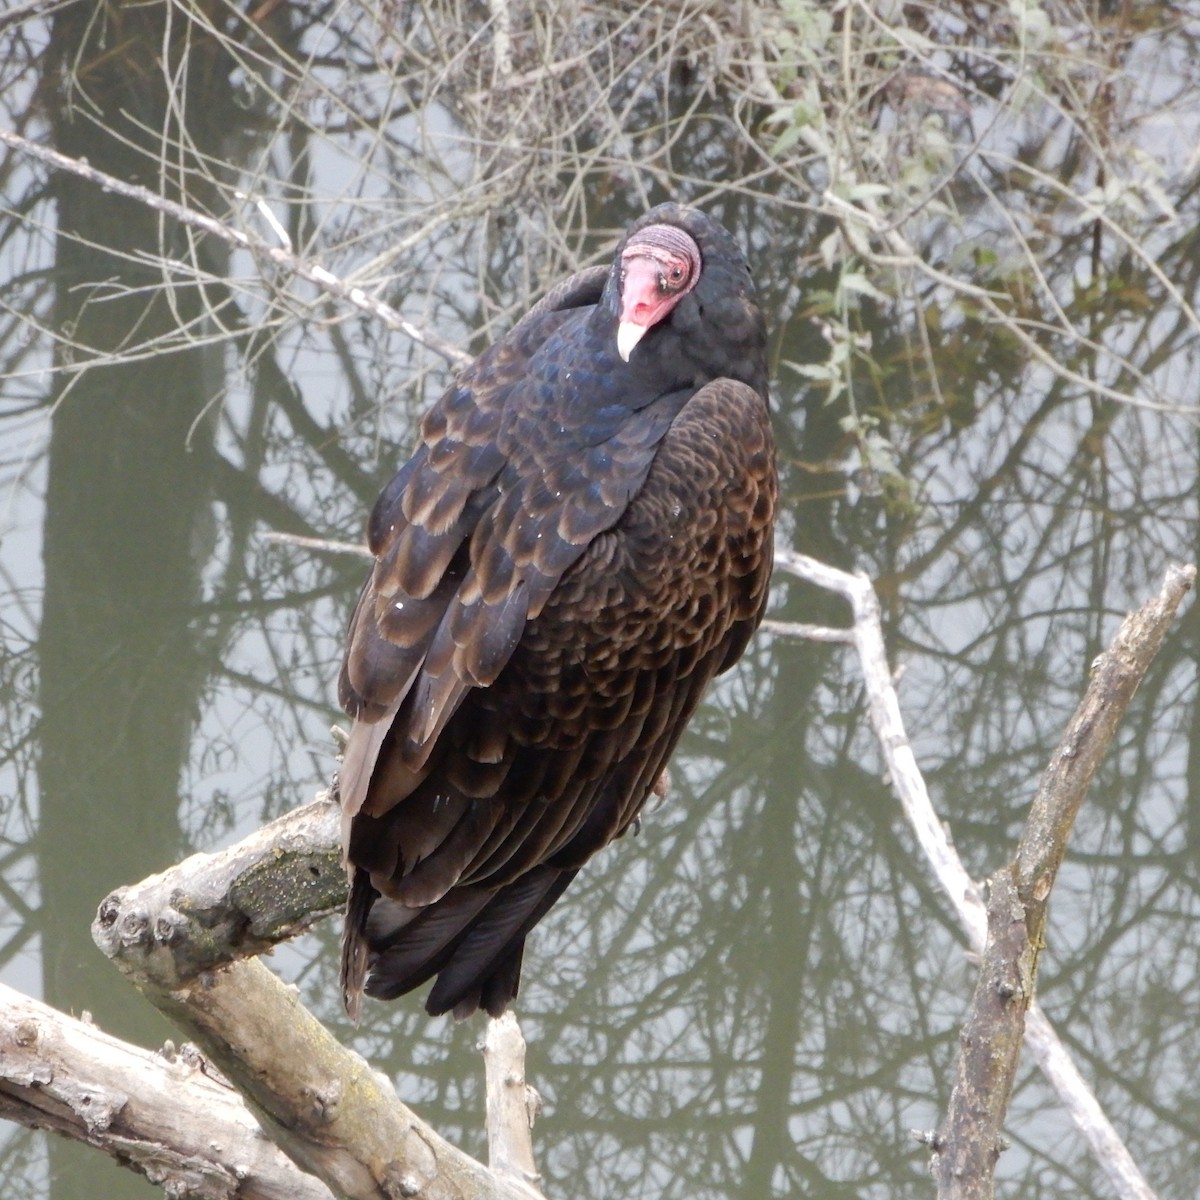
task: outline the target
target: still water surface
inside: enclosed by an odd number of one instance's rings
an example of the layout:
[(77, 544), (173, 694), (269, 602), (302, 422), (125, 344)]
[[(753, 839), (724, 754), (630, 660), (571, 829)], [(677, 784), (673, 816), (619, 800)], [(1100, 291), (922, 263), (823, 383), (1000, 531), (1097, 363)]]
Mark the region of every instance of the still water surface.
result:
[[(158, 217), (75, 178), (48, 176), (15, 156), (7, 163), (1, 268), (8, 375), (1, 421), (0, 979), (144, 1045), (172, 1035), (90, 944), (89, 922), (102, 896), (197, 849), (216, 849), (314, 794), (330, 777), (339, 635), (363, 569), (360, 560), (268, 541), (268, 530), (355, 541), (374, 493), (405, 455), (420, 410), (450, 378), (441, 359), (336, 304), (264, 303), (275, 277), (213, 245), (164, 289)], [(916, 1197), (930, 1194), (924, 1154), (909, 1132), (938, 1124), (972, 976), (958, 934), (881, 777), (849, 651), (762, 636), (712, 694), (683, 742), (667, 803), (589, 868), (530, 941), (520, 1011), (546, 1111), (535, 1132), (548, 1195), (612, 1197)], [(782, 541), (877, 578), (910, 734), (931, 791), (970, 870), (983, 877), (1010, 854), (1039, 773), (1121, 614), (1156, 589), (1167, 562), (1197, 556), (1197, 335), (1146, 263), (1126, 263), (1127, 307), (1088, 326), (1130, 358), (1165, 404), (1137, 407), (1075, 387), (979, 320), (927, 321), (922, 361), (911, 308), (883, 305), (857, 313), (876, 365), (835, 401), (792, 365), (825, 362), (830, 349), (811, 295), (832, 285), (817, 248), (829, 232), (784, 185), (720, 193), (680, 177), (671, 190), (709, 203), (749, 245), (774, 333), (776, 419), (785, 501)], [(1161, 1197), (1191, 1200), (1200, 1171), (1200, 761), (1195, 750), (1197, 619), (1189, 610), (1170, 635), (1091, 793), (1055, 895), (1040, 998)], [(428, 197), (467, 170), (463, 147), (441, 148), (440, 178), (411, 164), (456, 127), (439, 104), (395, 115), (396, 157), (370, 161), (350, 128), (308, 142), (247, 100), (246, 72), (196, 44), (185, 115), (190, 154), (228, 157), (260, 191), (275, 196), (296, 245), (344, 240), (341, 271), (388, 252), (392, 300), (448, 339), (475, 347), (531, 293), (554, 236), (540, 213), (428, 220)], [(277, 954), (273, 961), (342, 1037), (395, 1077), (400, 1093), (451, 1139), (482, 1152), (479, 1026), (425, 1018), (416, 999), (370, 1006), (358, 1030), (344, 1023), (336, 992), (336, 929), (328, 928)], [(70, 115), (61, 88), (32, 97), (91, 45), (72, 7), (54, 21), (24, 23), (4, 118), (113, 173), (172, 189), (169, 155), (156, 177), (138, 137), (166, 120), (152, 80), (87, 73), (98, 112)], [(1000, 1176), (1023, 1198), (1106, 1195), (1094, 1164), (1037, 1074), (1025, 1069), (1014, 1098)], [(0, 1146), (0, 1195), (75, 1200), (157, 1194), (92, 1153), (9, 1127)], [(642, 205), (636, 187), (608, 186), (563, 220), (571, 246), (597, 253)], [(1160, 233), (1156, 264), (1195, 305), (1195, 197), (1181, 186), (1178, 223)], [(1004, 224), (964, 194), (961, 224), (929, 233), (929, 254), (1003, 245)], [(772, 616), (842, 623), (837, 603), (780, 577)], [(851, 412), (870, 413), (885, 441), (871, 472), (844, 427)], [(1048, 238), (1045, 268), (1065, 298), (1078, 274), (1065, 233)], [(714, 127), (685, 111), (675, 127), (696, 163), (714, 153)], [(368, 87), (371, 69), (338, 67), (334, 56), (310, 64), (322, 87)], [(651, 203), (665, 197), (662, 172), (637, 178)], [(298, 48), (335, 36), (295, 20)], [(220, 171), (192, 204), (231, 193)], [(172, 233), (167, 256), (187, 260), (184, 235)]]

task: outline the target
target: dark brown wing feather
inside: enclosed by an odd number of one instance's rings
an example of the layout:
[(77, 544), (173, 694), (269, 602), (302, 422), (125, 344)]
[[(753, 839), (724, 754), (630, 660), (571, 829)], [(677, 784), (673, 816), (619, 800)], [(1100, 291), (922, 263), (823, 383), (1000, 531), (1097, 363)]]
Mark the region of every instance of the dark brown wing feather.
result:
[(424, 420), (421, 448), (381, 497), (370, 519), (369, 541), (378, 561), (352, 616), (339, 692), (355, 721), (339, 781), (353, 888), (344, 937), (343, 984), (352, 1013), (369, 968), (369, 993), (394, 997), (438, 975), (426, 1005), (431, 1012), (501, 1011), (516, 992), (524, 939), (587, 858), (626, 829), (641, 809), (711, 677), (736, 661), (762, 614), (770, 571), (775, 472), (764, 386), (721, 377), (698, 387), (651, 388), (623, 408), (609, 401), (612, 387), (627, 387), (614, 367), (589, 380), (579, 365), (602, 357), (592, 313), (607, 271), (567, 280), (472, 366)]
[[(467, 545), (481, 517), (496, 500), (498, 478), (507, 461), (498, 444), (501, 415), (512, 387), (523, 380), (530, 357), (578, 307), (595, 305), (608, 273), (596, 267), (560, 283), (502, 340), (479, 358), (422, 421), (420, 448), (379, 497), (368, 522), (368, 542), (377, 564), (365, 583), (351, 619), (338, 690), (342, 705), (356, 720), (340, 774), (340, 795), (348, 821), (363, 805), (385, 734), (426, 666), (434, 640), (470, 569)], [(448, 712), (466, 689), (451, 675), (442, 687), (441, 710)], [(446, 665), (434, 662), (424, 672), (428, 678)], [(429, 683), (420, 698), (427, 707)], [(417, 755), (415, 779), (422, 765)]]

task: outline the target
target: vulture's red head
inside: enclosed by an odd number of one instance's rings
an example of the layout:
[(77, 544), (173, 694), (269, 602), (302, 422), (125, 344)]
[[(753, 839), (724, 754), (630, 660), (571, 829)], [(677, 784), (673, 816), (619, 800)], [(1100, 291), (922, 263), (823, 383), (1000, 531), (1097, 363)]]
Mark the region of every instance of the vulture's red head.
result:
[(702, 262), (699, 247), (690, 235), (675, 225), (653, 224), (633, 233), (620, 255), (620, 302), (617, 346), (621, 359), (628, 362), (631, 352), (648, 330), (666, 318), (682, 298), (695, 287), (701, 272)]

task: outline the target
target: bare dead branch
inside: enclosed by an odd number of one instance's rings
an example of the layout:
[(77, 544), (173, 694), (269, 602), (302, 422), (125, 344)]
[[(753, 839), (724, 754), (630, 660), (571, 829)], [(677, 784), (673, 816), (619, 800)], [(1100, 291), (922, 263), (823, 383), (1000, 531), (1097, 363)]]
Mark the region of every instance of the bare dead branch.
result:
[(852, 630), (801, 623), (766, 619), (761, 624), (762, 631), (774, 633), (780, 636), (838, 644), (853, 644), (854, 639)]
[(1159, 595), (1125, 618), (1107, 651), (1093, 665), (1089, 687), (1042, 776), (1018, 850), (1014, 867), (1019, 899), (1028, 911), (1027, 922), (1031, 944), (1040, 945), (1046, 918), (1046, 902), (1066, 848), (1067, 839), (1090, 783), (1127, 707), (1154, 658), (1182, 600), (1195, 583), (1196, 567), (1173, 565), (1168, 569)]
[[(296, 993), (257, 960), (241, 961), (296, 933), (343, 903), (346, 889), (339, 844), (340, 814), (336, 803), (323, 798), (280, 819), (223, 852), (196, 855), (157, 876), (113, 893), (102, 904), (92, 930), (95, 941), (128, 978), (202, 1049), (242, 1093), (274, 1141), (299, 1165), (351, 1200), (382, 1200), (399, 1195), (420, 1195), (431, 1200), (529, 1200), (538, 1193), (524, 1179), (520, 1151), (505, 1159), (518, 1169), (495, 1174), (447, 1142), (399, 1100), (387, 1080), (341, 1044), (301, 1004)], [(509, 1057), (505, 1075), (522, 1070)]]
[(260, 960), (237, 962), (180, 987), (164, 988), (150, 976), (139, 983), (144, 993), (201, 1047), (241, 1091), (273, 1139), (296, 1162), (351, 1200), (391, 1200), (396, 1196), (421, 1196), (433, 1200), (529, 1200), (529, 1190), (513, 1186), (449, 1143), (397, 1098), (389, 1082), (360, 1056), (346, 1049), (300, 1002), (296, 990), (280, 981)]
[(1155, 1194), (1146, 1181), (1053, 1027), (1035, 999), (1026, 1016), (1024, 1040), (1034, 1057), (1042, 1074), (1053, 1086), (1061, 1102), (1106, 1173), (1116, 1195), (1123, 1200), (1155, 1200)]
[(1088, 689), (1044, 772), (1014, 861), (992, 876), (988, 940), (962, 1038), (957, 1076), (934, 1158), (939, 1200), (992, 1200), (994, 1167), (1000, 1153), (1003, 1121), (1016, 1076), (1027, 1010), (1032, 1002), (1050, 895), (1077, 814), (1094, 775), (1137, 688), (1148, 669), (1184, 596), (1195, 583), (1195, 567), (1171, 566), (1159, 595), (1125, 618), (1106, 654), (1097, 662)]
[[(973, 951), (983, 955), (988, 935), (988, 914), (978, 885), (968, 876), (934, 809), (906, 733), (886, 656), (878, 600), (866, 575), (846, 573), (793, 551), (778, 549), (775, 562), (787, 572), (846, 597), (855, 620), (850, 631), (863, 668), (870, 716), (889, 776), (925, 856), (953, 905)], [(1031, 987), (1023, 1037), (1118, 1194), (1125, 1200), (1153, 1200), (1153, 1193), (1039, 1006), (1033, 1001)], [(1157, 634), (1141, 633), (1153, 646), (1147, 664), (1180, 600), (1195, 578), (1194, 567), (1171, 567), (1160, 597), (1126, 620), (1105, 659), (1117, 655), (1114, 671), (1100, 687), (1105, 702), (1092, 716), (1114, 727), (1141, 676), (1131, 664), (1128, 629), (1138, 618), (1154, 624)], [(997, 997), (1009, 991), (1014, 985), (1014, 971), (993, 965), (981, 969), (980, 982), (988, 978)], [(1016, 890), (1003, 886), (993, 891), (992, 904), (997, 925), (1011, 909)], [(1076, 749), (1089, 782), (1097, 760)], [(1076, 811), (1083, 794), (1074, 775), (1068, 793)], [(1037, 818), (1036, 829), (1061, 828), (1054, 819)], [(1092, 696), (1105, 663), (1101, 665), (1087, 695)], [(1032, 835), (1034, 844), (1046, 845), (1041, 833)], [(1070, 746), (1074, 721), (1062, 745)]]
[(1004, 1146), (1002, 1128), (1019, 1061), (1026, 1010), (1032, 1002), (1037, 951), (1026, 940), (1023, 911), (1009, 869), (1002, 869), (991, 878), (988, 910), (989, 938), (977, 978), (976, 987), (961, 1034), (956, 1076), (945, 1122), (932, 1141), (932, 1169), (938, 1185), (938, 1200), (990, 1200), (994, 1195), (994, 1169)]
[(851, 605), (853, 623), (850, 632), (863, 669), (870, 718), (882, 751), (887, 772), (924, 855), (950, 898), (974, 950), (981, 951), (986, 937), (986, 913), (979, 887), (966, 872), (935, 811), (906, 732), (884, 645), (878, 599), (868, 578), (862, 573), (850, 574), (790, 550), (776, 548), (776, 565), (790, 573), (845, 597)]
[(489, 1020), (482, 1046), (486, 1072), (486, 1099), (489, 1166), (493, 1172), (526, 1188), (534, 1195), (539, 1194), (540, 1177), (535, 1163), (531, 1133), (533, 1124), (541, 1105), (540, 1096), (525, 1080), (525, 1058), (526, 1044), (515, 1016), (511, 1010), (497, 1019)]
[(105, 191), (126, 197), (189, 226), (199, 229), (261, 259), (265, 259), (380, 320), (458, 367), (470, 363), (471, 356), (441, 337), (414, 324), (395, 309), (358, 286), (346, 283), (324, 267), (253, 237), (214, 218), (163, 197), (143, 186), (128, 183), (93, 167), (81, 159), (72, 158), (8, 130), (0, 129), (0, 141), (58, 170), (66, 171), (92, 182)]
[(166, 1049), (157, 1053), (135, 1047), (0, 984), (0, 1117), (82, 1141), (99, 1149), (174, 1194), (210, 1200), (331, 1200), (326, 1185), (299, 1170), (267, 1137), (234, 1088), (206, 1072), (199, 1054)]
[(253, 956), (299, 933), (344, 904), (347, 890), (339, 845), (340, 812), (336, 803), (323, 797), (267, 825), (235, 845), (218, 853), (194, 855), (164, 872), (114, 892), (101, 903), (92, 932), (99, 948), (137, 983), (172, 989), (238, 959)]

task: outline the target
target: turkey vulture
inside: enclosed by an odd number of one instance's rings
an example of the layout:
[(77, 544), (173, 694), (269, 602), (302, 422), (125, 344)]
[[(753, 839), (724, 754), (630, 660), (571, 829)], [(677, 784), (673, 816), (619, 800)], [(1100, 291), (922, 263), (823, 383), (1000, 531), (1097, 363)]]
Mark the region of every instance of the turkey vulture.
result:
[(590, 856), (628, 829), (647, 800), (711, 678), (737, 662), (763, 612), (771, 568), (776, 476), (767, 401), (766, 333), (748, 267), (727, 229), (697, 209), (671, 203), (654, 208), (630, 227), (609, 266), (585, 270), (559, 284), (463, 372), (422, 420), (419, 447), (379, 497), (368, 521), (368, 542), (376, 560), (349, 623), (338, 698), (354, 720), (338, 781), (351, 890), (343, 934), (342, 983), (347, 1009), (356, 1017), (361, 993), (391, 999), (438, 976), (425, 1005), (430, 1014), (501, 1013), (517, 992), (524, 940)]

